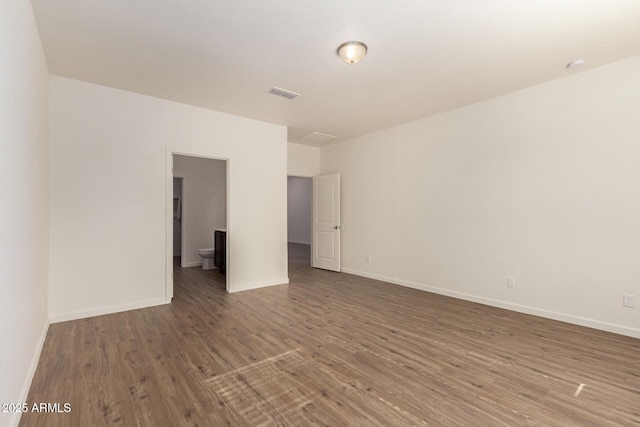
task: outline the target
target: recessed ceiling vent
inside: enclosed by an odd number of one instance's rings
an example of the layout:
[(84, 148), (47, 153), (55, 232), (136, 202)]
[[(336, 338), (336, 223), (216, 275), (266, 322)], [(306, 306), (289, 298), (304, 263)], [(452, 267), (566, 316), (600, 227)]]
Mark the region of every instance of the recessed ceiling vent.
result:
[(290, 100), (300, 96), (300, 94), (280, 88), (276, 87), (272, 87), (269, 91), (269, 93), (280, 96), (285, 98), (290, 99)]
[(313, 132), (311, 133), (297, 138), (297, 142), (298, 141), (305, 143), (317, 144), (332, 140), (337, 138), (337, 136), (317, 132)]

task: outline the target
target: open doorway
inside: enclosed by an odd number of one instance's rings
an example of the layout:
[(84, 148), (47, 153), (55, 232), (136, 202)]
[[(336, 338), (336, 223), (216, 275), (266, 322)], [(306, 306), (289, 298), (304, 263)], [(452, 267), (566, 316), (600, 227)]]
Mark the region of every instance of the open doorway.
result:
[(228, 189), (227, 160), (172, 153), (170, 160), (173, 166), (171, 175), (172, 185), (171, 199), (173, 208), (172, 229), (172, 254), (171, 271), (168, 276), (171, 281), (171, 297), (175, 293), (187, 292), (194, 287), (201, 286), (213, 287), (223, 291), (227, 291), (227, 266), (226, 253), (228, 213)]
[(313, 181), (310, 177), (287, 176), (287, 221), (289, 265), (311, 266), (312, 217), (312, 203)]

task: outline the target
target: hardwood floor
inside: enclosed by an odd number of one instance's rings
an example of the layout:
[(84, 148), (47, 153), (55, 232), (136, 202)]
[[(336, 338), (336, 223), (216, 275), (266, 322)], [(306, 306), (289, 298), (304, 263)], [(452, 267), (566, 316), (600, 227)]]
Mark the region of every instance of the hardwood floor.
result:
[(96, 425), (185, 426), (357, 425), (368, 426), (442, 425), (459, 426), (534, 425), (567, 426), (640, 425), (640, 340), (498, 309), (345, 274), (311, 269), (308, 264), (308, 247), (290, 245), (290, 284), (226, 295), (222, 275), (195, 268), (175, 269), (175, 296), (173, 304), (51, 325), (27, 402), (71, 403), (70, 413), (24, 413), (20, 422), (24, 426), (92, 426)]

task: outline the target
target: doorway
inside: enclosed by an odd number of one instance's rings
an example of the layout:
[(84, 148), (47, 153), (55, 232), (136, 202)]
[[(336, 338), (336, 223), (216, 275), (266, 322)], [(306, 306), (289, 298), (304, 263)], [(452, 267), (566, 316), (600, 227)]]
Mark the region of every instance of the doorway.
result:
[[(167, 233), (168, 241), (167, 295), (173, 297), (175, 292), (185, 291), (194, 286), (206, 286), (215, 287), (223, 291), (227, 291), (229, 271), (226, 255), (228, 220), (228, 160), (180, 153), (168, 153), (170, 183), (167, 194), (168, 208), (172, 208), (168, 224), (170, 228)], [(225, 266), (219, 263), (220, 249), (217, 259), (213, 259), (216, 254), (215, 250), (220, 244), (225, 252)], [(216, 235), (224, 230), (224, 243), (218, 237), (216, 245)]]
[(313, 189), (312, 178), (308, 177), (287, 176), (287, 233), (289, 260), (289, 265), (298, 265), (311, 266), (311, 261), (312, 214), (312, 193)]

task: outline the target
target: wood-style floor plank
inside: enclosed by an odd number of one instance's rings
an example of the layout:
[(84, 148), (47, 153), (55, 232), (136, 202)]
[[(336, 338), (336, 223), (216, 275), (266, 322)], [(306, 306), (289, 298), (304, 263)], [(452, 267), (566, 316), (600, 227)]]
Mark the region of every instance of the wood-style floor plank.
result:
[(216, 271), (175, 267), (173, 304), (51, 325), (27, 402), (71, 403), (71, 413), (24, 413), (20, 426), (271, 426), (298, 425), (321, 426), (370, 425), (393, 426), (416, 425), (476, 426), (640, 425), (640, 340), (445, 297), (346, 274), (310, 269), (308, 246), (290, 244), (290, 284), (226, 295), (223, 276)]

